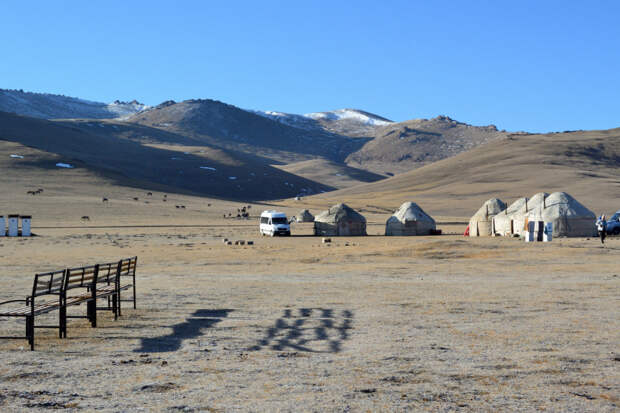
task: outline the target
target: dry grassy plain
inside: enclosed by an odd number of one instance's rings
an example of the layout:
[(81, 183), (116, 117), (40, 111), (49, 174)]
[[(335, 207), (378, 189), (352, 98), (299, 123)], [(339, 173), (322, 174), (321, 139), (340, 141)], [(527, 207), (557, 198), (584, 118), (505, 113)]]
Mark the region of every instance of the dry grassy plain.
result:
[[(77, 170), (45, 172), (30, 179), (47, 190), (37, 197), (25, 196), (24, 183), (16, 178), (2, 183), (1, 212), (33, 213), (33, 231), (39, 236), (28, 239), (0, 239), (0, 301), (25, 295), (31, 287), (33, 273), (138, 255), (138, 310), (126, 308), (117, 322), (103, 313), (95, 330), (82, 320), (71, 320), (67, 339), (59, 340), (53, 330), (38, 330), (36, 352), (27, 351), (26, 341), (0, 341), (0, 412), (42, 411), (64, 407), (76, 411), (546, 411), (602, 412), (620, 410), (620, 268), (620, 240), (611, 238), (603, 249), (596, 239), (558, 239), (550, 244), (529, 245), (514, 239), (472, 239), (454, 235), (434, 237), (380, 237), (387, 214), (368, 211), (370, 237), (336, 239), (329, 246), (310, 236), (311, 226), (297, 224), (292, 231), (299, 236), (270, 239), (257, 236), (257, 220), (222, 219), (239, 204), (175, 195), (164, 203), (160, 192), (146, 198), (144, 191), (118, 187)], [(0, 320), (0, 334), (21, 333), (23, 323)], [(225, 246), (223, 238), (255, 240), (255, 246)], [(448, 232), (462, 232), (463, 225), (439, 225)], [(467, 217), (438, 217), (439, 222), (465, 221)], [(253, 215), (269, 205), (253, 205)], [(111, 198), (107, 205), (100, 201), (103, 193)]]

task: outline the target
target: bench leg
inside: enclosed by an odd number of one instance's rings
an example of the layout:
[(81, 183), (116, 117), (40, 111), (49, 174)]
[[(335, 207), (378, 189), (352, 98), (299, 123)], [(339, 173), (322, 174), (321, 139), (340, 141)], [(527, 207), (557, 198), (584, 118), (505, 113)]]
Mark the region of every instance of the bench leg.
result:
[(134, 277), (132, 289), (133, 291), (133, 304), (135, 310), (136, 308), (136, 294), (135, 283), (135, 279)]
[(59, 310), (59, 337), (62, 338), (66, 338), (66, 307), (62, 306), (61, 306)]
[(116, 294), (115, 294), (111, 297), (112, 301), (112, 308), (114, 315), (114, 320), (116, 321), (118, 318), (119, 309), (118, 304), (118, 298)]
[(119, 318), (121, 315), (122, 317), (121, 302), (122, 302), (121, 297), (121, 291), (119, 290), (117, 294), (117, 309)]
[(34, 351), (34, 316), (29, 316), (27, 317), (26, 318), (26, 336), (30, 345), (31, 351)]
[(96, 325), (97, 321), (97, 317), (96, 300), (94, 299), (87, 302), (87, 315), (92, 327), (94, 328), (98, 325)]

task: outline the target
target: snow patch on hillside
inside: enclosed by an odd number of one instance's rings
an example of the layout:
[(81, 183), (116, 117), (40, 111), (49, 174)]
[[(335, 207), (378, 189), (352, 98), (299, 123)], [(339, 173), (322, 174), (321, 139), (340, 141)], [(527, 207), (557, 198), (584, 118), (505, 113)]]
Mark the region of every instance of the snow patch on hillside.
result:
[(321, 126), (314, 119), (303, 116), (305, 115), (292, 114), (274, 111), (251, 111), (256, 114), (279, 122), (287, 125), (308, 130), (322, 130)]
[(0, 111), (15, 113), (19, 115), (48, 119), (73, 118), (104, 119), (123, 118), (145, 110), (150, 107), (136, 101), (126, 102), (116, 101), (109, 104), (91, 101), (78, 98), (52, 94), (25, 92), (21, 90), (12, 90), (0, 89)]
[(291, 126), (308, 130), (318, 130), (323, 129), (321, 122), (326, 122), (328, 123), (342, 121), (352, 121), (362, 126), (372, 127), (388, 125), (394, 123), (375, 115), (352, 109), (342, 109), (338, 110), (323, 112), (317, 112), (300, 115), (296, 114), (292, 114), (274, 111), (250, 111), (256, 114), (279, 122)]
[(375, 116), (351, 109), (341, 109), (333, 111), (311, 113), (303, 115), (303, 116), (314, 119), (319, 119), (335, 121), (349, 119), (357, 121), (370, 126), (382, 126), (391, 124), (392, 122), (385, 120)]

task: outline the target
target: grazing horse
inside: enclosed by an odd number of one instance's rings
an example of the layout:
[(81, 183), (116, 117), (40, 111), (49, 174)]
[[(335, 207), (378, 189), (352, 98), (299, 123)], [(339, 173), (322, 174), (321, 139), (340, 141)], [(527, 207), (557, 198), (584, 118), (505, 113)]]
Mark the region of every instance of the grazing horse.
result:
[(135, 201), (138, 201), (140, 199), (137, 197), (133, 197), (134, 202)]
[(83, 216), (82, 215), (81, 220), (86, 221), (90, 221), (90, 220), (89, 216)]
[(152, 192), (147, 192), (147, 196), (152, 196), (153, 195)]

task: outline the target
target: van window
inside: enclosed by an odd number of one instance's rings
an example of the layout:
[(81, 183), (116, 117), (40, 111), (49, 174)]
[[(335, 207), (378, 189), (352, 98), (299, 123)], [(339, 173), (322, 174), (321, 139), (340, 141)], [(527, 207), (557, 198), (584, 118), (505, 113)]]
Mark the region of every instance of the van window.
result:
[(273, 217), (272, 220), (272, 224), (286, 224), (288, 223), (286, 218), (280, 217)]
[(263, 224), (268, 224), (269, 218), (267, 217), (261, 217), (260, 219), (260, 223)]

